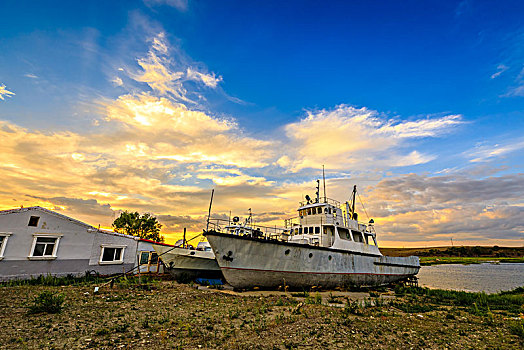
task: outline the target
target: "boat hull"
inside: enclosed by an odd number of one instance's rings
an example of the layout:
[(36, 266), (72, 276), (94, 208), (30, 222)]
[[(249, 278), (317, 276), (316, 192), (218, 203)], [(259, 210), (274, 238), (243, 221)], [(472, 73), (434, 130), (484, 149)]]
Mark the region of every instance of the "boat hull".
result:
[(192, 250), (177, 247), (173, 248), (169, 247), (154, 247), (161, 260), (163, 261), (167, 271), (177, 280), (181, 279), (208, 278), (221, 278), (223, 277), (214, 255), (213, 252), (209, 252)]
[(219, 233), (210, 231), (205, 234), (216, 255), (218, 263), (227, 282), (237, 289), (247, 289), (255, 287), (268, 288), (274, 288), (287, 286), (293, 288), (308, 288), (314, 286), (325, 288), (331, 288), (343, 286), (374, 286), (387, 284), (408, 278), (417, 274), (420, 268), (418, 257), (388, 257), (377, 254), (354, 252), (272, 240), (256, 239), (249, 237)]

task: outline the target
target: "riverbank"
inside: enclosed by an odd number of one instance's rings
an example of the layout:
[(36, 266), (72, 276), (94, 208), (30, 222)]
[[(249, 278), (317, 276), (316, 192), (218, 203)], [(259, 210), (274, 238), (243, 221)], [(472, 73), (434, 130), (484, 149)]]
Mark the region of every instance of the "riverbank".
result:
[[(264, 292), (237, 293), (225, 290), (211, 289), (200, 290), (193, 286), (167, 281), (153, 281), (140, 285), (131, 279), (116, 284), (114, 288), (102, 287), (99, 293), (93, 294), (95, 283), (61, 286), (21, 285), (0, 287), (0, 324), (3, 334), (0, 338), (0, 348), (130, 348), (237, 349), (352, 348), (494, 348), (521, 349), (524, 345), (523, 319), (524, 289), (493, 295), (400, 287), (357, 292), (335, 291), (302, 293)], [(57, 314), (40, 313), (28, 314), (28, 308), (42, 291), (63, 296), (63, 310)]]
[(494, 263), (524, 263), (524, 257), (516, 258), (512, 258), (498, 257), (500, 258), (492, 257), (437, 257), (420, 257), (420, 265), (427, 266), (443, 264), (471, 264)]
[(401, 257), (414, 255), (419, 256), (421, 265), (425, 266), (443, 264), (470, 264), (493, 263), (524, 263), (524, 247), (510, 247), (488, 246), (449, 246), (447, 247), (411, 248), (381, 248), (380, 250), (384, 255)]

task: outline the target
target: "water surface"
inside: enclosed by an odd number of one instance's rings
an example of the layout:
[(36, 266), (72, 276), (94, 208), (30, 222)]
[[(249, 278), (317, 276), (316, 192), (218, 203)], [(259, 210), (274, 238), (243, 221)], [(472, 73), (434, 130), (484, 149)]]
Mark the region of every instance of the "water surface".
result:
[(426, 266), (422, 266), (418, 275), (420, 286), (439, 289), (445, 289), (476, 292), (496, 293), (502, 291), (512, 290), (518, 287), (524, 286), (524, 264), (520, 263), (505, 263), (497, 264), (484, 263), (467, 265), (453, 264)]

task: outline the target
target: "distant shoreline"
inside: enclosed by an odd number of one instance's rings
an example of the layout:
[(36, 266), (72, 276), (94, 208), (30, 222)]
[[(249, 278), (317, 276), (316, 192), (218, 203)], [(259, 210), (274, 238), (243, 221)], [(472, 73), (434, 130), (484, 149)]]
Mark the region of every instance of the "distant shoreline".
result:
[(414, 255), (420, 257), (420, 261), (422, 266), (445, 264), (463, 264), (498, 263), (524, 263), (524, 247), (510, 247), (488, 246), (450, 246), (446, 247), (412, 248), (380, 248), (381, 252), (385, 255), (392, 256), (407, 256)]

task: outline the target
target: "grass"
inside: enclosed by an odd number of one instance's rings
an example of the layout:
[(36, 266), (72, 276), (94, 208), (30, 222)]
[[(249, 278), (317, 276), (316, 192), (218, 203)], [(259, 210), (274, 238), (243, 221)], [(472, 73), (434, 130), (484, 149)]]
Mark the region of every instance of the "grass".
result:
[(504, 311), (511, 314), (518, 314), (524, 312), (524, 288), (520, 287), (513, 290), (494, 294), (487, 294), (482, 292), (478, 293), (425, 288), (419, 287), (414, 287), (396, 286), (395, 291), (396, 295), (408, 295), (422, 301), (440, 305), (465, 307), (471, 312), (475, 314), (486, 314), (492, 310)]
[(441, 264), (478, 264), (491, 262), (510, 263), (524, 263), (524, 257), (420, 257), (420, 264), (424, 266), (436, 265)]
[(85, 276), (75, 276), (71, 274), (63, 277), (57, 277), (50, 275), (41, 275), (36, 278), (25, 279), (21, 280), (12, 280), (0, 282), (0, 287), (25, 286), (23, 285), (36, 286), (36, 285), (43, 286), (56, 286), (79, 285), (95, 283), (100, 283), (108, 281), (106, 278), (102, 278), (99, 274), (86, 271)]
[[(315, 348), (330, 349), (349, 348), (398, 349), (419, 348), (482, 348), (524, 349), (522, 314), (524, 288), (497, 294), (454, 292), (411, 287), (398, 287), (394, 290), (382, 289), (363, 299), (361, 293), (335, 291), (327, 292), (280, 293), (276, 295), (266, 291), (255, 295), (216, 290), (198, 290), (192, 286), (166, 281), (152, 281), (153, 289), (138, 289), (134, 279), (129, 278), (127, 282), (101, 288), (99, 293), (92, 294), (93, 286), (84, 284), (60, 286), (30, 285), (6, 286), (0, 289), (0, 325), (3, 331), (0, 341), (0, 348), (126, 348), (132, 349), (151, 348), (196, 349), (216, 348), (231, 349), (255, 349)], [(27, 314), (27, 305), (45, 292), (52, 296), (63, 295), (62, 312), (54, 314), (41, 313)], [(343, 301), (344, 305), (331, 302), (335, 300)]]
[(65, 298), (62, 294), (55, 294), (49, 291), (44, 291), (33, 299), (32, 303), (28, 307), (28, 314), (47, 313), (52, 313), (50, 314), (59, 313), (62, 311)]

